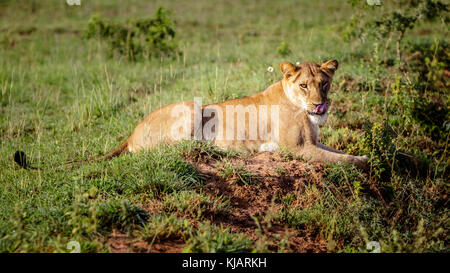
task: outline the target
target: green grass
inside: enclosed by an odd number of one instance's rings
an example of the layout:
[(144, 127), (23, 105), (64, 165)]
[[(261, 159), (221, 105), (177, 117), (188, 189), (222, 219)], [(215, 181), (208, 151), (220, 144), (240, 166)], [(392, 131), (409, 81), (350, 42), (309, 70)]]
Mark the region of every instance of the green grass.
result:
[[(371, 169), (364, 172), (337, 164), (324, 166), (321, 183), (315, 185), (311, 176), (305, 173), (306, 189), (296, 189), (278, 199), (281, 208), (273, 217), (274, 223), (294, 229), (299, 235), (328, 240), (328, 252), (365, 252), (367, 241), (380, 241), (382, 250), (396, 252), (448, 252), (449, 213), (448, 208), (449, 183), (448, 179), (449, 87), (443, 75), (444, 70), (448, 71), (448, 14), (441, 20), (421, 24), (405, 33), (405, 58), (418, 50), (426, 55), (407, 61), (403, 71), (389, 64), (395, 57), (395, 49), (373, 40), (343, 39), (343, 32), (355, 11), (346, 1), (186, 1), (83, 1), (81, 6), (69, 6), (60, 0), (0, 2), (0, 252), (67, 252), (66, 245), (71, 240), (79, 240), (82, 252), (111, 252), (106, 240), (114, 229), (151, 243), (175, 238), (181, 240), (187, 252), (238, 252), (265, 249), (263, 239), (255, 242), (242, 235), (208, 221), (225, 216), (230, 210), (229, 201), (220, 196), (210, 196), (201, 190), (209, 180), (187, 158), (195, 160), (213, 159), (224, 163), (222, 179), (236, 176), (245, 186), (258, 187), (264, 177), (257, 178), (242, 166), (229, 166), (226, 159), (244, 155), (197, 142), (185, 142), (171, 146), (163, 146), (140, 154), (125, 155), (110, 161), (97, 162), (61, 170), (54, 167), (68, 161), (83, 160), (105, 154), (122, 143), (144, 116), (162, 105), (202, 96), (204, 104), (255, 94), (282, 78), (278, 68), (281, 61), (320, 62), (333, 58), (341, 62), (333, 82), (329, 120), (320, 130), (322, 142), (354, 155), (371, 154)], [(91, 16), (97, 14), (115, 23), (152, 16), (159, 6), (172, 10), (180, 54), (132, 63), (125, 58), (108, 58), (108, 45), (95, 39), (86, 40), (82, 38)], [(16, 150), (25, 150), (33, 164), (44, 169), (35, 171), (19, 169), (11, 158)], [(419, 174), (401, 165), (398, 155), (402, 150), (421, 159)], [(146, 204), (160, 202), (163, 209), (155, 214), (146, 212)], [(296, 156), (285, 150), (281, 152), (283, 162), (294, 160)], [(279, 168), (279, 175), (289, 175)]]
[(228, 228), (217, 227), (212, 225), (208, 222), (200, 224), (199, 228), (194, 230), (187, 241), (188, 245), (184, 250), (184, 252), (209, 253), (221, 253), (225, 252), (228, 253), (249, 252), (251, 249), (251, 240), (249, 240), (245, 234), (239, 233), (230, 233)]
[(229, 210), (229, 200), (224, 200), (224, 198), (219, 196), (214, 198), (210, 196), (200, 192), (200, 193), (189, 191), (184, 191), (176, 194), (166, 196), (163, 203), (164, 211), (168, 213), (177, 213), (181, 215), (186, 215), (194, 219), (201, 219), (202, 214), (219, 215), (225, 215)]

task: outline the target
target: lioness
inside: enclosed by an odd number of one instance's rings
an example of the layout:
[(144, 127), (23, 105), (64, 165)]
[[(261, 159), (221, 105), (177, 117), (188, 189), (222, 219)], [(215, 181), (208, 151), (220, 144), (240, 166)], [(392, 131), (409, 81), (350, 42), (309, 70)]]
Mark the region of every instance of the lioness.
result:
[[(361, 168), (365, 166), (367, 157), (348, 155), (319, 143), (318, 124), (326, 122), (328, 109), (327, 98), (331, 85), (333, 76), (338, 67), (338, 62), (333, 59), (320, 65), (315, 63), (306, 62), (296, 66), (288, 62), (281, 63), (280, 68), (283, 75), (283, 79), (269, 86), (265, 91), (246, 97), (209, 105), (200, 106), (193, 101), (186, 101), (173, 104), (160, 108), (151, 113), (137, 126), (132, 134), (122, 145), (106, 157), (112, 157), (124, 152), (138, 152), (152, 147), (164, 141), (169, 143), (182, 139), (195, 139), (208, 140), (220, 147), (236, 149), (256, 149), (260, 151), (273, 151), (282, 146), (289, 148), (296, 154), (309, 161), (334, 162), (352, 163)], [(236, 112), (238, 118), (234, 118)]]
[[(246, 149), (264, 151), (274, 151), (280, 147), (286, 147), (302, 158), (311, 161), (352, 163), (361, 168), (366, 166), (366, 156), (358, 156), (348, 155), (319, 143), (318, 124), (326, 122), (328, 109), (327, 98), (331, 85), (333, 76), (338, 67), (338, 62), (333, 59), (320, 65), (315, 63), (306, 62), (296, 66), (288, 62), (281, 63), (280, 68), (283, 75), (283, 79), (269, 86), (265, 91), (246, 97), (203, 106), (195, 101), (186, 101), (172, 104), (158, 109), (149, 114), (135, 129), (131, 136), (115, 150), (100, 159), (106, 159), (114, 157), (126, 152), (138, 152), (144, 149), (148, 149), (162, 142), (170, 143), (183, 139), (209, 140), (219, 147), (235, 149)], [(31, 168), (27, 162), (25, 152), (17, 151), (14, 156), (14, 160), (21, 166), (25, 168)]]

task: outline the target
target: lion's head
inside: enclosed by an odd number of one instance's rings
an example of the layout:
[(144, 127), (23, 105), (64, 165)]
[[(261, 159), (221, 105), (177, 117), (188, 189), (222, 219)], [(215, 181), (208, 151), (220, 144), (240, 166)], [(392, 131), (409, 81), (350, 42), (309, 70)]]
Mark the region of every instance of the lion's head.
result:
[(326, 119), (328, 107), (328, 93), (330, 89), (334, 73), (338, 67), (338, 62), (335, 60), (330, 60), (320, 65), (315, 63), (307, 62), (294, 66), (292, 63), (286, 62), (281, 63), (280, 68), (284, 76), (282, 83), (284, 91), (286, 95), (292, 103), (304, 110), (313, 118), (319, 122), (324, 122)]

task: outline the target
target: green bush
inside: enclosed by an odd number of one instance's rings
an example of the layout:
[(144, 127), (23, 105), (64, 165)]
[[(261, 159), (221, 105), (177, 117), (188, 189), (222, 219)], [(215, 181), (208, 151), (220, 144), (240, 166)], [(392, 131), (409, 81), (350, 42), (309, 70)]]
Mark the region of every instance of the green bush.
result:
[(86, 39), (97, 38), (108, 42), (110, 47), (110, 57), (117, 53), (128, 58), (131, 62), (140, 59), (149, 59), (153, 57), (167, 56), (175, 53), (177, 49), (175, 37), (175, 31), (174, 27), (175, 23), (169, 16), (170, 12), (161, 7), (156, 11), (155, 18), (151, 18), (135, 20), (128, 20), (127, 24), (108, 23), (98, 16), (93, 16), (90, 20), (84, 34)]
[[(368, 41), (367, 37), (372, 37), (383, 42), (387, 39), (386, 50), (388, 49), (391, 38), (395, 45), (397, 60), (398, 65), (402, 64), (402, 55), (403, 47), (402, 42), (408, 29), (413, 29), (421, 23), (427, 21), (433, 21), (439, 18), (443, 19), (442, 17), (448, 10), (448, 5), (437, 0), (415, 1), (398, 1), (390, 5), (383, 4), (388, 8), (381, 9), (375, 5), (367, 5), (365, 0), (349, 0), (348, 2), (357, 10), (348, 23), (344, 28), (342, 32), (342, 36), (344, 40), (349, 41), (353, 38), (359, 38), (360, 42)], [(385, 12), (381, 13), (382, 10)]]
[(395, 147), (392, 142), (392, 130), (390, 126), (386, 121), (382, 123), (378, 122), (372, 123), (367, 120), (363, 128), (364, 132), (364, 135), (360, 143), (360, 148), (363, 153), (368, 155), (369, 157), (368, 161), (370, 165), (371, 173), (374, 177), (383, 181), (389, 181), (392, 174), (393, 165), (395, 164), (394, 159)]
[(429, 39), (418, 39), (416, 40), (408, 41), (405, 50), (410, 56), (408, 66), (412, 72), (417, 73), (416, 88), (420, 90), (428, 90), (442, 94), (448, 89), (449, 84), (444, 75), (445, 70), (449, 70), (450, 60), (450, 53), (448, 50), (449, 46), (447, 40)]
[(440, 141), (442, 138), (443, 142), (450, 132), (450, 114), (448, 110), (448, 106), (444, 103), (431, 101), (428, 99), (422, 97), (415, 99), (411, 107), (411, 111), (412, 119), (418, 123), (425, 134), (429, 136), (434, 140)]
[(286, 57), (291, 54), (291, 50), (289, 44), (287, 42), (283, 41), (283, 43), (282, 41), (278, 47), (277, 46), (277, 51), (280, 56), (285, 57)]

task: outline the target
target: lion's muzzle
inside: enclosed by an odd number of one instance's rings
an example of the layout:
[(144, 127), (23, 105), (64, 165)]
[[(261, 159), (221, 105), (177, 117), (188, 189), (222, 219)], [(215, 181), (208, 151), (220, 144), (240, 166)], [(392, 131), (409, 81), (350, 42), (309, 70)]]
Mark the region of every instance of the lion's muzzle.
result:
[(323, 104), (314, 105), (316, 106), (314, 112), (314, 114), (321, 115), (326, 113), (328, 109), (327, 103), (321, 103)]

